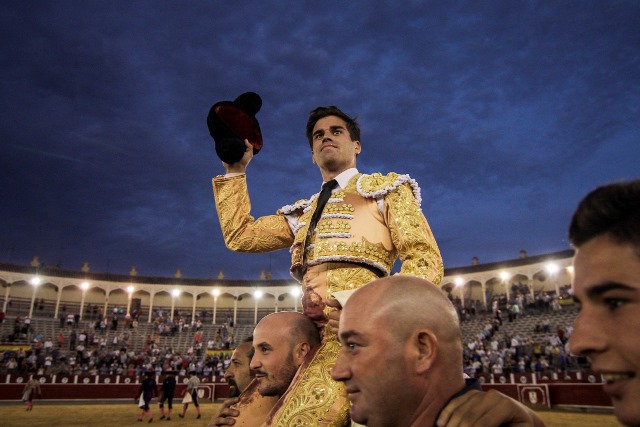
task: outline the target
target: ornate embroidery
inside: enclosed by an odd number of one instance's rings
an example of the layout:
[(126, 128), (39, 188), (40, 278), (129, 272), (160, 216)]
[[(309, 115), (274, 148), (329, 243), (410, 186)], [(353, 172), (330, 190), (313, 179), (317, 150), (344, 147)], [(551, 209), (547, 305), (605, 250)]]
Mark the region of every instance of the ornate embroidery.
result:
[(279, 410), (274, 415), (269, 425), (280, 427), (311, 427), (316, 426), (339, 427), (347, 425), (349, 403), (342, 383), (333, 381), (329, 374), (336, 360), (341, 347), (333, 338), (324, 342), (318, 350), (298, 381), (294, 382), (286, 394)]
[[(330, 378), (330, 370), (336, 362), (340, 348), (335, 336), (328, 325), (324, 329), (324, 342), (304, 371), (300, 372), (292, 387), (283, 398), (281, 409), (274, 416), (271, 426), (326, 426), (335, 427), (347, 425), (349, 404), (342, 383), (337, 383)], [(364, 268), (352, 267), (354, 268), (337, 268), (327, 271), (327, 293), (343, 290), (358, 288), (378, 277), (373, 272)], [(325, 315), (334, 308), (324, 307)]]
[(358, 191), (363, 197), (372, 198), (378, 198), (383, 197), (399, 187), (404, 183), (408, 183), (411, 187), (418, 205), (420, 207), (421, 199), (420, 188), (416, 181), (407, 174), (402, 175), (392, 172), (386, 175), (382, 175), (381, 173), (376, 173), (369, 175), (364, 174), (360, 176), (356, 185)]
[(389, 227), (394, 244), (401, 255), (402, 261), (401, 273), (412, 274), (426, 279), (438, 285), (443, 277), (444, 267), (437, 244), (425, 218), (416, 207), (416, 201), (410, 195), (410, 190), (405, 186), (401, 186), (396, 191), (389, 193), (386, 197), (388, 207), (390, 214), (395, 220)]
[(375, 267), (386, 275), (388, 275), (391, 268), (396, 257), (395, 251), (389, 251), (385, 249), (383, 245), (370, 242), (362, 237), (361, 241), (345, 242), (321, 241), (318, 239), (314, 245), (310, 245), (307, 249), (307, 257), (309, 265), (315, 265), (329, 261), (338, 261), (364, 263)]
[(331, 199), (326, 206), (323, 212), (323, 217), (329, 217), (337, 215), (353, 216), (355, 209), (352, 204), (348, 203), (340, 203), (345, 199), (341, 199), (336, 202), (331, 202)]
[(242, 252), (266, 252), (289, 247), (292, 243), (294, 237), (285, 217), (281, 215), (271, 215), (262, 217), (256, 220), (250, 215), (250, 202), (246, 186), (246, 180), (244, 176), (225, 179), (214, 178), (213, 184), (218, 214), (225, 243), (229, 249)]
[(338, 232), (345, 232), (351, 228), (351, 226), (348, 220), (334, 219), (330, 219), (328, 220), (326, 219), (319, 222), (317, 226), (317, 230), (319, 233)]
[[(372, 271), (365, 268), (359, 268), (339, 268), (328, 271), (327, 276), (327, 294), (339, 291), (356, 289), (378, 278)], [(332, 310), (329, 306), (327, 311)]]

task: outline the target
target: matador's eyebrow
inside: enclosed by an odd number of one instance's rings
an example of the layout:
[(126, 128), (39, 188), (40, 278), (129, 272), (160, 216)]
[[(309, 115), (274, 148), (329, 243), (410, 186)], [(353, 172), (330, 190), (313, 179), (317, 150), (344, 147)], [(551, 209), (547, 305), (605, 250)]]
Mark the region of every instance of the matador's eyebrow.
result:
[[(339, 125), (334, 125), (329, 127), (329, 131), (332, 132), (336, 131), (337, 130), (345, 130), (347, 129), (343, 126)], [(313, 133), (313, 137), (317, 137), (323, 135), (324, 133), (324, 129), (318, 129)]]

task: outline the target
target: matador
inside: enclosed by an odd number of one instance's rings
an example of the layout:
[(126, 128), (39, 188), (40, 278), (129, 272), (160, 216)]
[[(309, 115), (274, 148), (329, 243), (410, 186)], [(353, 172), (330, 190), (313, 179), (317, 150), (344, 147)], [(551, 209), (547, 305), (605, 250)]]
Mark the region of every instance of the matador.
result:
[(252, 217), (246, 178), (246, 167), (256, 152), (254, 144), (245, 139), (246, 148), (241, 159), (234, 163), (223, 162), (227, 173), (212, 180), (217, 211), (225, 243), (229, 249), (241, 252), (265, 252), (289, 248), (291, 253), (291, 275), (301, 283), (303, 312), (321, 328), (322, 344), (300, 368), (288, 389), (272, 409), (263, 426), (343, 426), (349, 424), (348, 413), (349, 403), (342, 384), (332, 380), (329, 373), (339, 353), (339, 344), (327, 321), (327, 314), (334, 309), (326, 305), (327, 298), (335, 291), (355, 289), (377, 278), (390, 275), (397, 257), (402, 261), (400, 274), (411, 274), (439, 284), (443, 276), (443, 262), (435, 239), (421, 208), (420, 187), (409, 175), (394, 173), (362, 174), (356, 168), (356, 160), (361, 151), (360, 130), (356, 120), (335, 107), (317, 107), (310, 114), (306, 130), (313, 162), (320, 170), (324, 183), (332, 182), (333, 188), (316, 224), (310, 225), (318, 204), (319, 194), (283, 207), (274, 214), (258, 218)]

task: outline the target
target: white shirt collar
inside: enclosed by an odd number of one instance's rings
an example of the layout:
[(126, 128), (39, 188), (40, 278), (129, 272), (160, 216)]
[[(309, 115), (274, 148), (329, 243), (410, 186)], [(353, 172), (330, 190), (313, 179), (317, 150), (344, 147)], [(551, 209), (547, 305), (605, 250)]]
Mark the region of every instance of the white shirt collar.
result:
[(356, 168), (349, 168), (338, 175), (334, 178), (342, 189), (346, 188), (347, 185), (350, 179), (357, 174), (358, 174), (358, 169)]

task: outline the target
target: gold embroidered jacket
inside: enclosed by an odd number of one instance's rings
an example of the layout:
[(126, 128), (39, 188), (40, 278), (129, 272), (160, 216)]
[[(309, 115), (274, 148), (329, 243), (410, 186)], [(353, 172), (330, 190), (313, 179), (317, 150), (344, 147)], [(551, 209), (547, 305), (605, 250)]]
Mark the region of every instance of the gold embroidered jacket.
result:
[(374, 173), (370, 175), (356, 174), (344, 189), (339, 189), (333, 193), (326, 206), (315, 230), (308, 230), (311, 217), (315, 209), (318, 194), (282, 208), (275, 214), (254, 219), (250, 214), (251, 206), (248, 193), (245, 174), (229, 178), (217, 177), (212, 180), (217, 210), (225, 243), (229, 249), (242, 252), (266, 252), (289, 247), (292, 256), (291, 269), (292, 276), (301, 282), (306, 266), (329, 262), (350, 262), (367, 265), (377, 270), (383, 275), (389, 275), (394, 262), (399, 255), (402, 262), (401, 273), (417, 275), (438, 284), (443, 278), (443, 263), (436, 241), (420, 208), (420, 190), (416, 182), (407, 175)]

